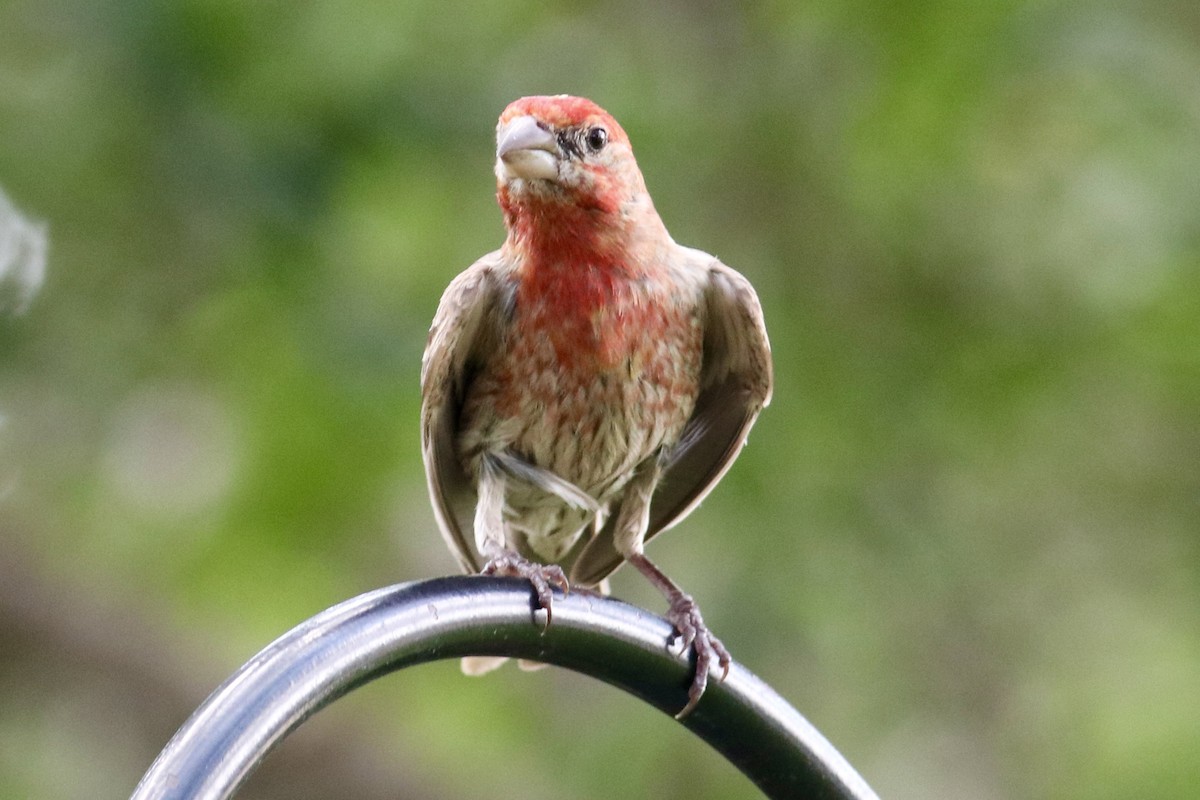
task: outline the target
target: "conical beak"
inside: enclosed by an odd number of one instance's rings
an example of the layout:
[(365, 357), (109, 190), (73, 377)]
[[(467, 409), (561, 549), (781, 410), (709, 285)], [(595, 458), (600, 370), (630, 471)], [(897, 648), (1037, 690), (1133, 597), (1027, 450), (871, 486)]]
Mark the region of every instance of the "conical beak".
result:
[(497, 174), (504, 180), (519, 178), (527, 180), (558, 180), (559, 150), (554, 134), (541, 126), (533, 116), (520, 116), (509, 121), (497, 131)]

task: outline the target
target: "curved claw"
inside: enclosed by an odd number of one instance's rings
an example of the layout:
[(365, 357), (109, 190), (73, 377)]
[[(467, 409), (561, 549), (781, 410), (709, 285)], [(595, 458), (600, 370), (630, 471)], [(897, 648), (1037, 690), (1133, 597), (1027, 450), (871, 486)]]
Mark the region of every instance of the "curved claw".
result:
[(707, 687), (709, 675), (715, 663), (721, 670), (720, 680), (724, 680), (728, 675), (732, 659), (727, 649), (708, 629), (694, 600), (689, 595), (681, 594), (672, 601), (667, 617), (676, 628), (677, 632), (671, 643), (679, 642), (681, 653), (686, 653), (689, 648), (694, 649), (696, 656), (695, 674), (688, 692), (688, 703), (674, 716), (678, 720), (684, 718), (695, 708)]
[(546, 611), (546, 627), (552, 622), (552, 587), (557, 587), (565, 594), (569, 593), (570, 585), (561, 567), (533, 562), (513, 552), (505, 552), (490, 559), (481, 570), (481, 574), (524, 578), (531, 583), (537, 596), (538, 607)]

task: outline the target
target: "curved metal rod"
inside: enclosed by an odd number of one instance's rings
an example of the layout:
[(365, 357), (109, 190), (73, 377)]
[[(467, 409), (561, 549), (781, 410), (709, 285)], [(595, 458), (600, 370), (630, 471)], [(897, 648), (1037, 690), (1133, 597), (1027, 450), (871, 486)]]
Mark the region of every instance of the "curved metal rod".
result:
[[(683, 707), (692, 672), (688, 661), (667, 651), (672, 628), (665, 620), (624, 602), (582, 593), (554, 597), (553, 624), (543, 630), (544, 611), (534, 612), (530, 584), (517, 579), (463, 576), (410, 583), (377, 590), (339, 604), (297, 626), (260, 652), (222, 684), (178, 731), (139, 783), (132, 800), (218, 800), (231, 797), (271, 748), (316, 711), (356, 687), (392, 671), (420, 663), (469, 655), (498, 655), (527, 658), (566, 667), (610, 683), (671, 715)], [(743, 771), (769, 798), (827, 798), (831, 800), (878, 800), (876, 795), (846, 761), (807, 720), (748, 670), (734, 663), (725, 682), (711, 682), (700, 704), (681, 722)]]

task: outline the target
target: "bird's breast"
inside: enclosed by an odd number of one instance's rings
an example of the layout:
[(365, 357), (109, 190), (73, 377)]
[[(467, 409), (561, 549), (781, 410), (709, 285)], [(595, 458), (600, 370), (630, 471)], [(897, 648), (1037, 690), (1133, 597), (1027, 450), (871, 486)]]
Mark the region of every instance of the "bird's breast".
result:
[(468, 460), (490, 449), (506, 449), (574, 483), (600, 499), (617, 493), (629, 478), (635, 465), (662, 446), (674, 443), (692, 411), (698, 389), (702, 344), (701, 324), (695, 303), (653, 280), (613, 281), (603, 275), (590, 284), (556, 288), (555, 292), (519, 292), (509, 330), (501, 349), (484, 366), (468, 393), (464, 407), (462, 450)]

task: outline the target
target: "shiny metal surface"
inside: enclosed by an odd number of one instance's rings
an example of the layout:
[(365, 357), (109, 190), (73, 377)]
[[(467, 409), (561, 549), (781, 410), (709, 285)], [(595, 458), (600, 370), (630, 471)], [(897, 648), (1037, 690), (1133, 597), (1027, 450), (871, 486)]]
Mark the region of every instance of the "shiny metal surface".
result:
[[(687, 662), (666, 651), (672, 627), (658, 616), (619, 601), (578, 593), (555, 597), (552, 626), (545, 629), (533, 618), (530, 585), (512, 578), (449, 577), (395, 586), (371, 592), (337, 605), (294, 628), (251, 659), (214, 692), (168, 743), (135, 790), (133, 800), (191, 799), (212, 800), (231, 797), (272, 746), (319, 709), (359, 685), (410, 665), (466, 655), (500, 655), (530, 658), (576, 670), (612, 684), (673, 716), (684, 704), (692, 670)], [(877, 796), (817, 730), (773, 690), (736, 662), (724, 683), (711, 683), (698, 708), (681, 722), (734, 764), (772, 798), (843, 798), (847, 800), (877, 800)]]

